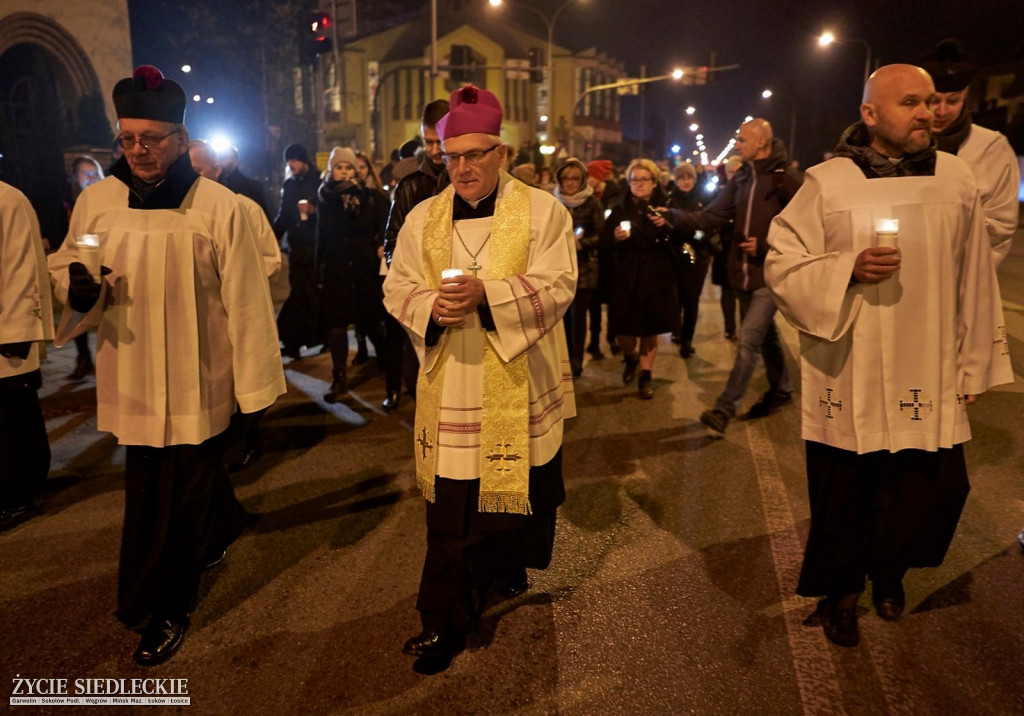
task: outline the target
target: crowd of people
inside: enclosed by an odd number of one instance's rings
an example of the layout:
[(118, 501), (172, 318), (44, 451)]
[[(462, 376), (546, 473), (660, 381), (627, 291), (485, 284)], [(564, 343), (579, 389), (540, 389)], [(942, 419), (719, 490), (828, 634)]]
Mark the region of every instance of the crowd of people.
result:
[[(370, 157), (351, 147), (335, 146), (322, 173), (301, 143), (284, 149), (287, 172), (276, 217), (270, 218), (260, 185), (239, 172), (237, 152), (219, 155), (184, 128), (185, 91), (152, 67), (142, 66), (113, 89), (122, 155), (105, 173), (89, 156), (73, 162), (65, 241), (44, 246), (32, 209), (16, 189), (0, 184), (0, 464), (19, 466), (0, 481), (3, 528), (23, 522), (49, 467), (49, 450), (38, 399), (43, 344), (77, 341), (76, 381), (96, 373), (98, 426), (126, 446), (126, 500), (118, 585), (118, 618), (142, 633), (135, 660), (149, 666), (170, 658), (184, 642), (203, 569), (219, 562), (246, 524), (227, 471), (257, 459), (259, 418), (286, 389), (282, 363), (329, 351), (332, 369), (326, 403), (345, 399), (349, 366), (374, 358), (385, 379), (384, 411), (398, 410), (405, 395), (415, 399), (415, 478), (426, 499), (426, 552), (417, 603), (423, 629), (403, 646), (421, 673), (442, 672), (460, 651), (490, 595), (517, 597), (529, 588), (527, 568), (544, 569), (551, 563), (557, 509), (565, 497), (561, 448), (564, 421), (576, 415), (574, 385), (588, 362), (621, 355), (622, 381), (650, 400), (660, 335), (671, 334), (682, 360), (694, 357), (697, 313), (708, 276), (719, 289), (726, 339), (737, 343), (725, 389), (698, 420), (719, 436), (736, 415), (761, 357), (770, 387), (745, 414), (759, 419), (792, 402), (795, 392), (774, 318), (777, 310), (798, 330), (811, 526), (798, 593), (822, 598), (817, 611), (827, 639), (847, 647), (859, 643), (857, 603), (868, 579), (877, 613), (889, 621), (902, 616), (906, 570), (942, 563), (969, 489), (961, 444), (970, 437), (966, 408), (987, 388), (1012, 381), (996, 269), (1017, 226), (1017, 160), (1002, 135), (973, 125), (964, 104), (973, 66), (957, 45), (942, 44), (920, 64), (882, 66), (867, 81), (858, 120), (840, 138), (835, 157), (800, 174), (766, 120), (753, 118), (738, 128), (737, 155), (716, 169), (636, 158), (619, 174), (610, 160), (564, 157), (551, 166), (519, 161), (501, 138), (503, 108), (494, 93), (469, 85), (423, 108), (419, 137), (379, 174)], [(286, 276), (290, 293), (275, 317), (272, 282)], [(95, 366), (84, 336), (99, 331)], [(63, 308), (55, 330), (50, 293)]]

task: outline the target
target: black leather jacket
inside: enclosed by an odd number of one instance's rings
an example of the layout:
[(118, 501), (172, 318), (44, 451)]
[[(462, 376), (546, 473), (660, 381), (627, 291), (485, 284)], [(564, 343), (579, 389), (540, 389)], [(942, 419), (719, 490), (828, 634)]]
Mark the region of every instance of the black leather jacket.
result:
[(405, 177), (396, 186), (385, 232), (384, 245), (385, 262), (390, 266), (397, 241), (397, 237), (408, 213), (419, 203), (441, 192), (450, 182), (446, 168), (436, 166), (431, 162), (429, 156), (424, 156), (418, 169)]

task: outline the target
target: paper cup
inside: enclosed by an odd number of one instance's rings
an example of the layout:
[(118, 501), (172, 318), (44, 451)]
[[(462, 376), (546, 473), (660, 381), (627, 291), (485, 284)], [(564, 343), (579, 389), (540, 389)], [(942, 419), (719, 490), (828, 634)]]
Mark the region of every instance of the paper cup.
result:
[(99, 236), (92, 234), (83, 234), (76, 237), (76, 244), (78, 251), (78, 256), (81, 263), (85, 265), (89, 272), (96, 281), (101, 280), (101, 266), (102, 262), (101, 251), (99, 243)]
[(625, 232), (628, 236), (631, 231), (631, 221), (621, 221), (619, 225), (620, 229)]

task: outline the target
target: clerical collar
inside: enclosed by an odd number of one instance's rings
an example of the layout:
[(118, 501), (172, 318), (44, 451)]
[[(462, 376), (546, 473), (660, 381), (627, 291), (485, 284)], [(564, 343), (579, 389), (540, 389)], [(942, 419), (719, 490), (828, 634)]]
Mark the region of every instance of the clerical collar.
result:
[(454, 198), (453, 207), (453, 221), (467, 219), (482, 218), (493, 216), (494, 212), (498, 187), (496, 186), (494, 192), (474, 204), (465, 200), (456, 193)]

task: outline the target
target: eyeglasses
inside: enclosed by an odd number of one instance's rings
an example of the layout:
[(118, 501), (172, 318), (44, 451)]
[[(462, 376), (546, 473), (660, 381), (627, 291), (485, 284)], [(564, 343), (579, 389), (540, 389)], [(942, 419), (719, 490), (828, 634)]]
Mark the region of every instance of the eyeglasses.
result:
[(116, 141), (121, 146), (124, 151), (130, 151), (137, 142), (145, 151), (150, 151), (151, 147), (158, 145), (167, 138), (181, 130), (176, 129), (160, 137), (156, 137), (144, 135), (138, 137), (121, 135), (117, 137)]
[(631, 178), (629, 181), (630, 184), (642, 184), (653, 183), (654, 180), (651, 178)]
[(465, 159), (467, 164), (474, 165), (481, 163), (486, 155), (501, 146), (501, 144), (496, 144), (484, 150), (476, 150), (463, 153), (442, 153), (441, 158), (445, 165), (449, 165), (458, 164), (461, 159)]

